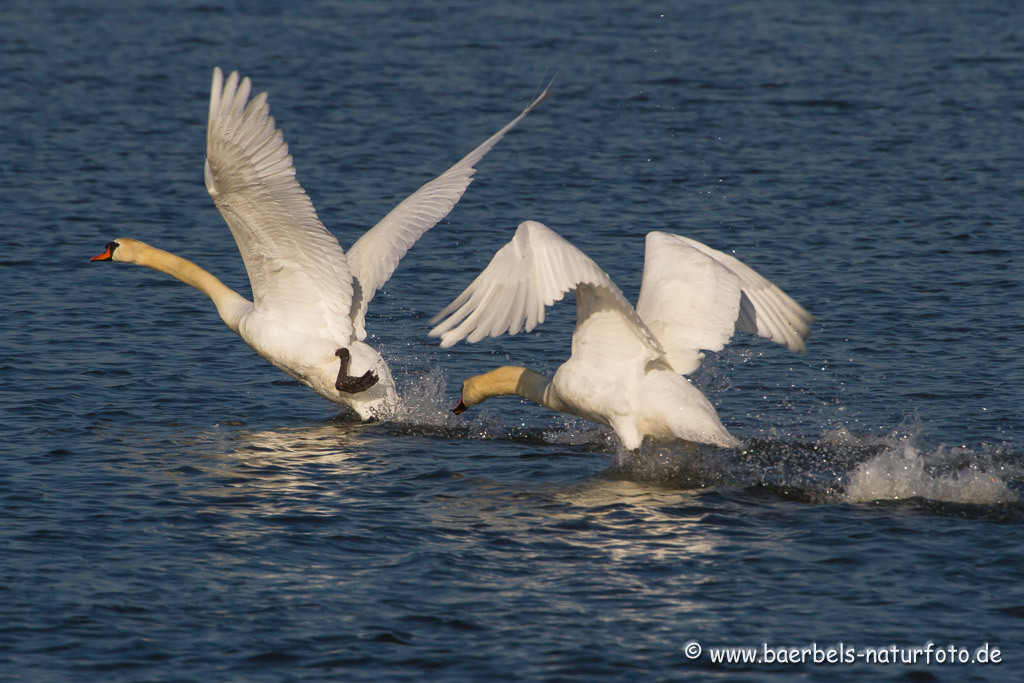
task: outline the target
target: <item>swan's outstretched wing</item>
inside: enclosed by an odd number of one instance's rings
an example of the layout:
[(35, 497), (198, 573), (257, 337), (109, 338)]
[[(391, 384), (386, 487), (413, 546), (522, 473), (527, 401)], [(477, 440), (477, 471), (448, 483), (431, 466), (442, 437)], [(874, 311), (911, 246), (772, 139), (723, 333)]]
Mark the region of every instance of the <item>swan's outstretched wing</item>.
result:
[(485, 337), (529, 331), (544, 321), (545, 307), (561, 300), (570, 289), (577, 289), (578, 328), (574, 334), (574, 357), (579, 349), (581, 328), (601, 319), (600, 332), (586, 338), (588, 348), (622, 346), (608, 337), (615, 337), (624, 343), (643, 346), (643, 353), (651, 358), (660, 356), (664, 351), (607, 274), (585, 254), (559, 235), (539, 222), (527, 221), (520, 224), (512, 240), (496, 253), (490, 263), (462, 294), (432, 319), (432, 323), (448, 317), (429, 332), (430, 336), (441, 337), (441, 347), (449, 347), (463, 339), (476, 343)]
[(348, 253), (349, 264), (356, 282), (352, 310), (352, 317), (357, 337), (361, 339), (365, 338), (364, 319), (367, 307), (377, 290), (389, 280), (401, 258), (420, 237), (448, 214), (459, 200), (473, 179), (474, 167), (510, 129), (516, 125), (531, 111), (549, 96), (550, 85), (514, 119), (441, 175), (425, 184), (399, 204), (352, 245)]
[(636, 311), (665, 348), (669, 362), (676, 371), (685, 374), (695, 370), (703, 357), (701, 349), (715, 351), (722, 349), (737, 329), (758, 334), (796, 351), (805, 351), (803, 340), (809, 335), (813, 317), (780, 289), (737, 259), (691, 239), (668, 233), (652, 232), (647, 235), (644, 273)]
[(248, 78), (240, 80), (236, 71), (225, 80), (219, 67), (214, 70), (211, 89), (205, 174), (206, 186), (236, 240), (250, 278), (256, 309), (271, 313), (312, 334), (318, 332), (345, 345), (352, 335), (352, 326), (349, 314), (353, 292), (349, 267), (342, 247), (321, 223), (309, 198), (297, 181), (288, 147), (270, 115), (265, 92), (247, 102), (252, 87)]

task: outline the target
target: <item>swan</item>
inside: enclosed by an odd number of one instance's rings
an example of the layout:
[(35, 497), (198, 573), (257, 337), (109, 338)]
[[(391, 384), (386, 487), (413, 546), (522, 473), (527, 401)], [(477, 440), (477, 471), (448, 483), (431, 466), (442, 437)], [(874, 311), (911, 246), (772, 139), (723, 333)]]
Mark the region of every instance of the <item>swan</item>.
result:
[(536, 221), (525, 221), (466, 290), (432, 319), (429, 335), (441, 338), (440, 347), (449, 347), (464, 339), (474, 344), (487, 336), (528, 332), (545, 320), (545, 307), (563, 298), (567, 291), (575, 289), (577, 316), (570, 358), (549, 378), (525, 367), (506, 366), (464, 380), (456, 415), (494, 396), (519, 395), (555, 411), (569, 413), (611, 427), (627, 450), (639, 449), (645, 436), (735, 447), (742, 444), (725, 429), (709, 400), (683, 376), (696, 370), (704, 356), (701, 350), (720, 351), (737, 329), (755, 333), (802, 353), (813, 317), (780, 289), (735, 258), (686, 237), (658, 231), (647, 233), (645, 263), (637, 306), (633, 307), (606, 273), (584, 253), (548, 227)]
[(476, 165), (506, 133), (549, 95), (550, 85), (513, 120), (438, 177), (421, 186), (355, 242), (347, 253), (320, 221), (307, 194), (298, 183), (288, 147), (269, 112), (266, 92), (249, 99), (252, 82), (232, 71), (226, 82), (219, 66), (213, 72), (209, 109), (205, 171), (206, 187), (235, 238), (249, 277), (253, 300), (248, 300), (192, 261), (131, 238), (116, 238), (91, 260), (135, 263), (170, 275), (210, 296), (223, 322), (263, 358), (329, 400), (349, 407), (363, 420), (388, 418), (398, 404), (395, 385), (387, 364), (376, 350), (366, 343), (365, 312), (376, 291), (389, 280), (398, 262), (415, 241), (450, 212), (472, 180)]

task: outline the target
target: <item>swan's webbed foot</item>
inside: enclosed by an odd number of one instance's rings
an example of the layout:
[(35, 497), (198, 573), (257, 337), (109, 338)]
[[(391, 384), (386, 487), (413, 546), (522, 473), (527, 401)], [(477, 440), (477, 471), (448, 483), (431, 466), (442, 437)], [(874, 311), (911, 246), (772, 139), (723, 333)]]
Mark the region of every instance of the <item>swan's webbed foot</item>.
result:
[(357, 377), (347, 374), (351, 359), (351, 355), (349, 350), (345, 348), (340, 348), (335, 352), (341, 361), (338, 377), (336, 381), (336, 388), (341, 392), (353, 394), (362, 392), (367, 390), (373, 386), (379, 381), (379, 377), (369, 369), (362, 376)]

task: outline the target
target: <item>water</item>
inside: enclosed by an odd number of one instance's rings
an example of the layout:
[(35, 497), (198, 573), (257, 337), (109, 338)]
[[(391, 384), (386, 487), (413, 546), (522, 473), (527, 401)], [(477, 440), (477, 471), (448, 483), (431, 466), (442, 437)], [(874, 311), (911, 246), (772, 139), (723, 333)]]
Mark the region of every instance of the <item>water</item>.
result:
[[(4, 3), (0, 8), (0, 282), (3, 288), (0, 493), (0, 668), (6, 680), (758, 679), (1011, 680), (1024, 674), (1021, 414), (1024, 181), (1024, 15), (1002, 2), (862, 3), (824, 8), (818, 3), (464, 3), (421, 3)], [(459, 292), (527, 217), (543, 221), (582, 247), (635, 298), (647, 230), (673, 230), (734, 253), (785, 289), (819, 318), (803, 356), (746, 336), (708, 360), (695, 378), (746, 448), (735, 451), (653, 444), (626, 454), (607, 430), (509, 398), (451, 416), (461, 378), (510, 362), (551, 373), (566, 356), (575, 313), (564, 302), (537, 332), (439, 351), (426, 321)], [(207, 95), (214, 65), (240, 70), (266, 91), (320, 216), (346, 246), (397, 202), (508, 121), (554, 73), (557, 92), (481, 162), (477, 179), (451, 215), (418, 243), (370, 308), (367, 327), (392, 366), (406, 405), (392, 423), (361, 425), (257, 358), (224, 327), (203, 295), (153, 271), (87, 262), (112, 237), (133, 236), (192, 258), (243, 292), (248, 286), (235, 245), (201, 184)], [(925, 647), (1000, 647), (1002, 664), (713, 664), (714, 646)], [(689, 640), (701, 642), (701, 656), (686, 658)]]

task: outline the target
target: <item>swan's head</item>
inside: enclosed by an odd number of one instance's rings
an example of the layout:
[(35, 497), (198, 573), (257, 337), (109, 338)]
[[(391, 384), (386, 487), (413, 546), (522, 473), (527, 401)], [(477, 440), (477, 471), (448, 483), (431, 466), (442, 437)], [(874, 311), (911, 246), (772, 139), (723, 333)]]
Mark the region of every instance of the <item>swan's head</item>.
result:
[[(485, 397), (475, 401), (473, 400), (475, 396), (472, 392), (472, 383), (477, 377), (467, 379), (463, 382), (459, 402), (454, 408), (452, 412), (457, 415), (463, 413), (470, 407), (487, 398)], [(469, 387), (469, 391), (467, 393), (467, 387)]]
[(112, 261), (133, 263), (137, 261), (137, 255), (140, 251), (149, 247), (148, 245), (138, 240), (127, 238), (119, 238), (106, 244), (104, 252), (95, 256), (90, 259), (91, 262), (104, 261)]

